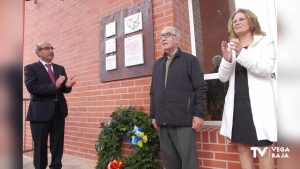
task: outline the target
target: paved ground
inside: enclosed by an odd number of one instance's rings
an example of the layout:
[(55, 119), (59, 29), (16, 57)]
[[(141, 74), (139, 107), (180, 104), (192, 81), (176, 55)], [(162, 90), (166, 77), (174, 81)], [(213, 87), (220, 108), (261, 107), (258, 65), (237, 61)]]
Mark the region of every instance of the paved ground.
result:
[[(64, 154), (63, 157), (62, 164), (63, 162), (63, 169), (94, 169), (96, 165), (96, 161), (93, 161), (78, 157), (68, 155)], [(23, 156), (23, 169), (34, 169), (33, 165), (33, 161), (32, 157), (31, 157), (24, 155)], [(48, 159), (50, 163), (50, 158), (48, 158)]]

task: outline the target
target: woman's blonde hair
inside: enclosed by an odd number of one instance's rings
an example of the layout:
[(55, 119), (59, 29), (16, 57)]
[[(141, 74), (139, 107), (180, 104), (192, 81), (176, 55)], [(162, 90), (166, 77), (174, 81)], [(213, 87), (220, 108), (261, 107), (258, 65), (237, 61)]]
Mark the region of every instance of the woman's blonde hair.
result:
[(247, 9), (238, 9), (237, 11), (233, 13), (229, 19), (228, 24), (228, 31), (230, 34), (230, 39), (234, 38), (238, 38), (238, 36), (239, 35), (235, 34), (233, 27), (233, 19), (237, 13), (241, 13), (245, 14), (246, 18), (248, 21), (250, 25), (250, 28), (252, 35), (265, 35), (265, 32), (262, 31), (257, 17), (253, 12)]

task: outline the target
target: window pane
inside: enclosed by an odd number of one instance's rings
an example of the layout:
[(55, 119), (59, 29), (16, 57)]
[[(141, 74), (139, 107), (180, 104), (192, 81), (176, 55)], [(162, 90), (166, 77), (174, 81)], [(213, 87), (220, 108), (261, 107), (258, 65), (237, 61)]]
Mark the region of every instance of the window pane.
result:
[(225, 98), (228, 88), (228, 82), (224, 83), (222, 82), (218, 79), (212, 79), (210, 80), (206, 80), (208, 86), (207, 101), (206, 108), (206, 112), (207, 120), (210, 121), (221, 121), (222, 119), (223, 110)]

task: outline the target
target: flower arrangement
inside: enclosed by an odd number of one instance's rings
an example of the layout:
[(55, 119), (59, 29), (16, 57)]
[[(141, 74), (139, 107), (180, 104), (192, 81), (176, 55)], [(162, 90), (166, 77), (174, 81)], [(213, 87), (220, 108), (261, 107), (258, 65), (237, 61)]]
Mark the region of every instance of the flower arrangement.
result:
[(128, 132), (130, 133), (127, 134), (131, 135), (132, 141), (131, 139), (131, 144), (135, 146), (143, 147), (143, 142), (146, 143), (148, 139), (147, 135), (144, 134), (144, 132), (142, 132), (142, 129), (136, 126), (134, 126), (134, 129)]
[(122, 161), (114, 160), (112, 161), (108, 164), (108, 165), (107, 169), (123, 169), (124, 165), (124, 163)]
[[(159, 146), (159, 141), (158, 136), (156, 131), (153, 127), (150, 119), (146, 113), (137, 111), (132, 107), (127, 108), (119, 108), (111, 114), (111, 120), (108, 122), (101, 123), (101, 132), (99, 135), (95, 145), (97, 153), (98, 159), (96, 169), (106, 169), (110, 166), (110, 169), (116, 169), (114, 167), (120, 167), (118, 169), (139, 169), (161, 169), (158, 158)], [(133, 146), (133, 150), (128, 156), (121, 160), (120, 154), (121, 144), (123, 140), (127, 140), (131, 138), (130, 142)], [(116, 160), (116, 162), (112, 161)], [(122, 162), (123, 164), (119, 163)]]

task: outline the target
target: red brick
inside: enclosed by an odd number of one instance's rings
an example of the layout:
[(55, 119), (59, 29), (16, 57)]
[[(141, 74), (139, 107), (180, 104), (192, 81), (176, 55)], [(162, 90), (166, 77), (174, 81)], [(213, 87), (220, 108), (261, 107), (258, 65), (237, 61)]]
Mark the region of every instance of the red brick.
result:
[(212, 144), (208, 144), (204, 143), (203, 145), (203, 149), (205, 150), (214, 151), (220, 151), (224, 152), (226, 147), (224, 145)]
[(171, 16), (167, 16), (162, 18), (157, 19), (155, 22), (156, 23), (160, 24), (158, 23), (163, 23), (174, 19), (172, 15)]
[(121, 94), (121, 99), (134, 99), (135, 98), (135, 94)]
[(115, 89), (115, 94), (127, 93), (128, 89), (126, 88), (119, 88)]
[[(150, 86), (143, 86), (143, 91), (150, 92)], [(148, 92), (148, 94), (149, 94), (149, 93)], [(150, 98), (150, 95), (149, 96)]]
[(230, 169), (242, 169), (240, 163), (228, 162), (227, 163), (227, 168)]
[(121, 84), (122, 87), (130, 87), (134, 85), (134, 81), (132, 80), (128, 81), (122, 81)]
[(229, 152), (236, 152), (237, 153), (238, 152), (237, 147), (237, 146), (232, 144), (228, 144), (227, 146), (226, 144), (226, 151)]
[(121, 82), (112, 82), (114, 83), (109, 83), (108, 87), (109, 85), (109, 88), (116, 88), (121, 86), (120, 83)]
[(203, 165), (206, 166), (215, 167), (222, 168), (226, 168), (226, 162), (224, 161), (210, 160), (203, 160)]
[(164, 11), (166, 9), (172, 9), (172, 3), (164, 4), (160, 3), (160, 5), (156, 6), (153, 5), (153, 13), (156, 14), (158, 12)]
[(107, 106), (112, 105), (114, 105), (114, 101), (105, 101), (107, 100), (103, 101), (103, 104)]
[(133, 87), (130, 87), (128, 88), (128, 92), (131, 93), (141, 92), (142, 90), (142, 86), (137, 86)]
[(129, 105), (138, 106), (143, 104), (144, 103), (143, 100), (129, 100), (128, 103)]
[(149, 96), (150, 98), (149, 93), (136, 93), (135, 95), (137, 99), (140, 98), (149, 98)]
[(214, 131), (210, 131), (212, 132), (209, 132), (210, 143), (217, 143), (217, 133)]
[(223, 144), (225, 144), (225, 137), (219, 134), (217, 136), (218, 141), (216, 142)]
[(118, 94), (116, 95), (109, 95), (108, 98), (110, 100), (116, 100), (121, 98), (122, 97)]
[(214, 153), (213, 152), (205, 151), (198, 151), (198, 157), (202, 159), (203, 158), (213, 159), (214, 157)]
[(104, 95), (113, 94), (115, 93), (115, 90), (113, 89), (106, 89), (108, 90), (103, 90), (103, 93)]
[(144, 79), (139, 79), (135, 80), (135, 85), (137, 86), (150, 85), (150, 81), (151, 83), (150, 78), (142, 78)]
[(121, 106), (128, 105), (128, 100), (116, 100), (115, 103), (116, 107)]
[(153, 17), (155, 18), (164, 17), (165, 15), (165, 13), (161, 11), (157, 11), (156, 13), (153, 13)]
[(239, 155), (237, 154), (221, 153), (217, 152), (215, 154), (215, 159), (222, 160), (235, 161), (239, 161)]
[(201, 132), (201, 137), (202, 135), (201, 139), (203, 139), (201, 141), (205, 143), (209, 142), (209, 139), (208, 132)]

